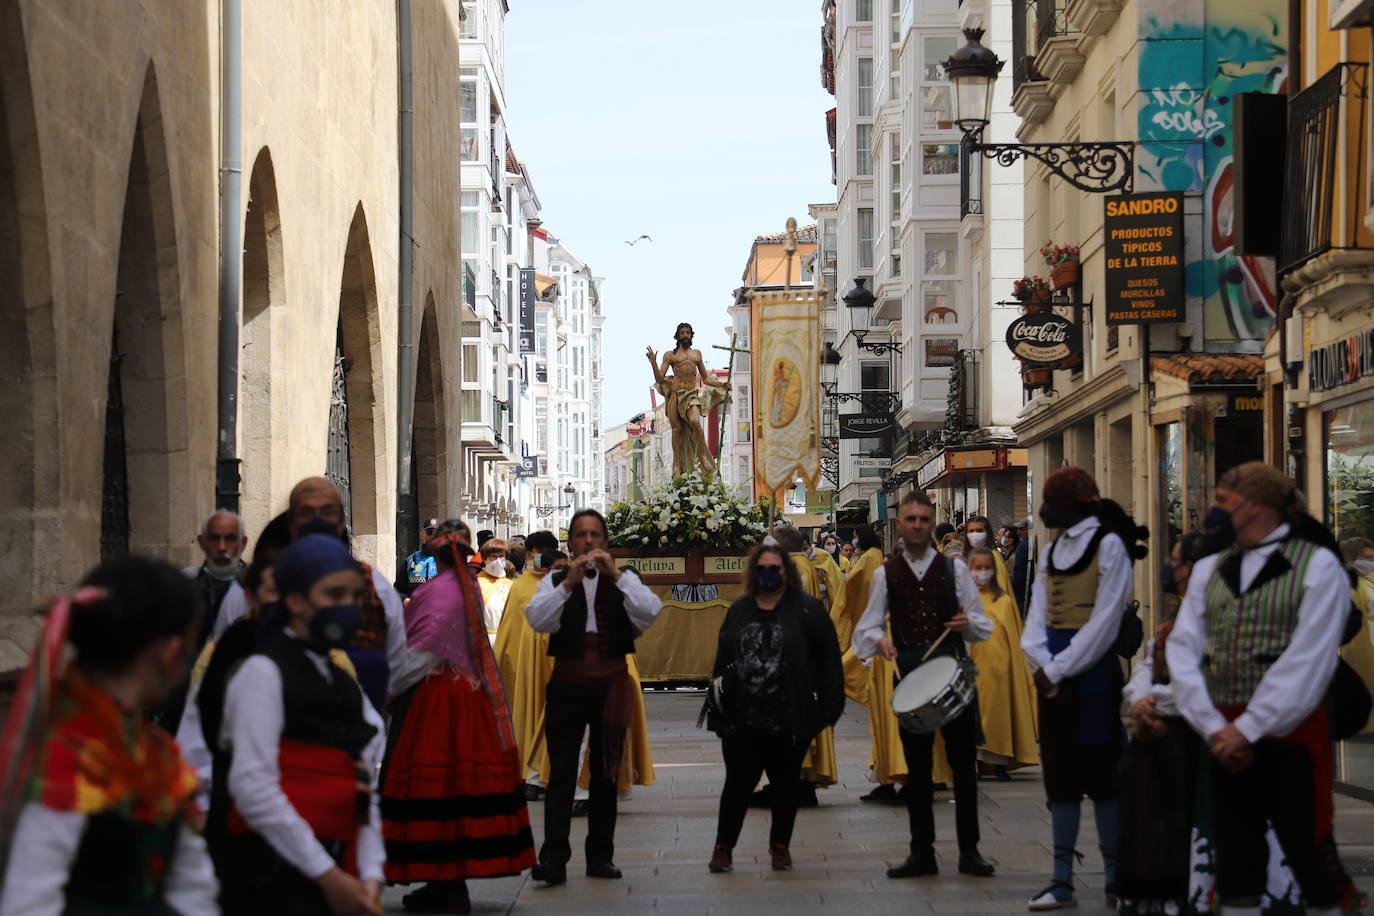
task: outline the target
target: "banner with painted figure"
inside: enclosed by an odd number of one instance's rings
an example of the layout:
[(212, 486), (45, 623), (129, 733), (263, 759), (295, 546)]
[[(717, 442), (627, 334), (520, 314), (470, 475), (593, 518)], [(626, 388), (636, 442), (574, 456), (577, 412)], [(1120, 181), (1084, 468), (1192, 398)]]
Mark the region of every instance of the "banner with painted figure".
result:
[(770, 493), (789, 486), (800, 476), (810, 489), (817, 486), (820, 470), (819, 346), (820, 336), (818, 301), (813, 289), (758, 293), (753, 296), (755, 321), (753, 373), (756, 446), (755, 474), (761, 490)]

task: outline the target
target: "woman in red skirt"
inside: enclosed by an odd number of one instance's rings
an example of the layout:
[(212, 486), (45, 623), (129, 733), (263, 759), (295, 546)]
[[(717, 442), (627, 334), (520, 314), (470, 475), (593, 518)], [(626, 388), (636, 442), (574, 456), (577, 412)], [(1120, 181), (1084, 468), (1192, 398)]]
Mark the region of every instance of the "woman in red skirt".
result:
[(440, 573), (415, 591), (405, 610), (408, 650), (405, 662), (393, 673), (391, 742), (382, 774), (381, 807), (387, 858), (385, 873), (390, 883), (428, 882), (424, 887), (402, 898), (407, 910), (464, 914), (471, 911), (466, 879), (517, 874), (535, 862), (519, 757), (508, 708), (487, 635), (479, 588), (464, 559), (472, 553), (467, 525), (451, 520), (439, 526), (429, 544)]

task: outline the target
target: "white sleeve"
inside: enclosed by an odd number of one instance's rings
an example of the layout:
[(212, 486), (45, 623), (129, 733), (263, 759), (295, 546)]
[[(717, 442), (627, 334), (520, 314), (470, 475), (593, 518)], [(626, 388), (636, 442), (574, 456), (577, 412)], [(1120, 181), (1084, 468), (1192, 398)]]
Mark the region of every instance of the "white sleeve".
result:
[(435, 653), (418, 649), (408, 649), (399, 662), (399, 666), (391, 670), (389, 692), (391, 696), (399, 696), (407, 691), (434, 670), (442, 660)]
[(220, 913), (217, 898), (219, 887), (204, 838), (184, 823), (178, 831), (177, 844), (167, 879), (165, 901), (172, 909), (184, 916), (197, 916)]
[(388, 691), (392, 696), (402, 692), (394, 686), (395, 671), (403, 667), (404, 657), (407, 651), (407, 640), (404, 616), (404, 605), (400, 596), (392, 585), (374, 566), (371, 571), (375, 589), (384, 609), (387, 625), (385, 650), (390, 673)]
[(60, 916), (66, 908), (64, 888), (85, 828), (87, 816), (80, 812), (57, 811), (32, 801), (24, 804), (17, 822), (7, 868), (0, 892), (0, 916)]
[(1042, 549), (1031, 591), (1030, 605), (1025, 622), (1020, 646), (1032, 671), (1043, 670), (1052, 660), (1047, 647), (1046, 627), (1048, 596), (1047, 559), (1051, 544)]
[(246, 594), (239, 582), (235, 582), (230, 585), (220, 605), (210, 636), (210, 640), (217, 640), (231, 624), (246, 614), (248, 610), (248, 604)]
[(555, 589), (551, 574), (545, 576), (538, 586), (534, 595), (526, 605), (524, 612), (528, 622), (537, 633), (557, 633), (561, 625), (561, 615), (564, 604), (571, 595), (566, 585), (561, 584)]
[(1152, 648), (1155, 643), (1151, 640), (1146, 642), (1146, 649), (1140, 661), (1136, 664), (1131, 676), (1122, 689), (1122, 697), (1128, 707), (1133, 707), (1136, 701), (1146, 696), (1153, 695), (1153, 655)]
[(188, 692), (183, 712), (175, 738), (185, 761), (196, 770), (199, 783), (195, 801), (202, 810), (208, 810), (213, 758), (204, 736), (198, 702), (200, 683), (199, 678)]
[(357, 859), (360, 880), (382, 880), (385, 852), (379, 806), (379, 790), (377, 779), (385, 755), (386, 741), (385, 725), (380, 715), (359, 688), (359, 697), (365, 721), (376, 729), (376, 733), (363, 750), (362, 759), (372, 775), (373, 788), (370, 802), (368, 823), (360, 827), (357, 848)]
[(1205, 645), (1205, 593), (1219, 557), (1214, 555), (1200, 560), (1195, 564), (1188, 587), (1166, 644), (1166, 658), (1175, 699), (1180, 713), (1198, 734), (1205, 738), (1224, 728), (1228, 722), (1215, 707), (1210, 697), (1201, 668)]
[(260, 836), (288, 863), (310, 879), (316, 879), (335, 866), (335, 862), (324, 850), (307, 822), (298, 814), (281, 789), (278, 760), (279, 744), (284, 721), (281, 674), (275, 663), (262, 655), (254, 655), (244, 661), (228, 684), (225, 705), (225, 724), (232, 746), (232, 761), (228, 778), (228, 789), (234, 803), (249, 828)]
[(962, 635), (965, 642), (978, 642), (987, 640), (995, 629), (994, 621), (985, 614), (980, 593), (964, 561), (955, 557), (953, 563), (955, 574), (956, 595), (960, 608), (968, 616), (970, 627)]
[(1237, 728), (1252, 744), (1265, 737), (1282, 737), (1288, 734), (1313, 712), (1325, 695), (1337, 663), (1340, 642), (1350, 603), (1349, 581), (1342, 565), (1334, 553), (1321, 548), (1312, 557), (1304, 578), (1304, 591), (1298, 614), (1298, 621), (1287, 647), (1262, 677), (1244, 712), (1234, 721)]
[(624, 606), (632, 626), (637, 632), (642, 633), (653, 625), (662, 608), (662, 602), (634, 571), (622, 570), (619, 578), (615, 583), (622, 593)]
[(1089, 620), (1073, 637), (1069, 644), (1042, 667), (1050, 681), (1055, 684), (1086, 671), (1113, 649), (1120, 627), (1122, 617), (1133, 587), (1131, 560), (1121, 539), (1116, 534), (1107, 534), (1098, 546), (1098, 579), (1094, 605)]
[(855, 628), (852, 643), (856, 656), (864, 660), (870, 658), (878, 652), (878, 641), (886, 636), (887, 602), (885, 568), (880, 565), (873, 573), (869, 583), (868, 602)]

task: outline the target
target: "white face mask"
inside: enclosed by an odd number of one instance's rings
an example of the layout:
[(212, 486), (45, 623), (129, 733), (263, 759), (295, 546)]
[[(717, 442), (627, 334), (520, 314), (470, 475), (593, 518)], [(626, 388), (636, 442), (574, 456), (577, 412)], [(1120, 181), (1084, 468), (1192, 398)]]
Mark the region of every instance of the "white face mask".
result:
[(985, 587), (991, 582), (994, 576), (994, 570), (980, 569), (971, 571), (972, 578), (979, 587)]
[(1360, 559), (1355, 561), (1353, 565), (1357, 572), (1362, 576), (1368, 576), (1374, 573), (1374, 559)]
[(983, 546), (987, 540), (987, 533), (983, 531), (967, 533), (967, 539), (972, 546)]
[(493, 558), (486, 563), (483, 570), (489, 575), (496, 578), (504, 577), (505, 567), (505, 560), (501, 558)]

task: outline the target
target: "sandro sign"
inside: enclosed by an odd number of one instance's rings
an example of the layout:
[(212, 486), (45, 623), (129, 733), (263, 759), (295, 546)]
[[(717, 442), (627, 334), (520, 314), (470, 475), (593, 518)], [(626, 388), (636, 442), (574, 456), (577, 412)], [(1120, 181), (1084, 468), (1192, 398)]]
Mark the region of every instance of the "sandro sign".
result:
[(1082, 346), (1080, 329), (1073, 323), (1057, 315), (1038, 313), (1019, 317), (1010, 324), (1007, 331), (1007, 343), (1013, 354), (1030, 368), (1050, 368), (1081, 352)]

